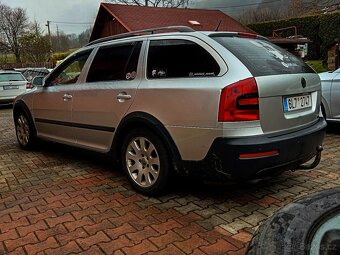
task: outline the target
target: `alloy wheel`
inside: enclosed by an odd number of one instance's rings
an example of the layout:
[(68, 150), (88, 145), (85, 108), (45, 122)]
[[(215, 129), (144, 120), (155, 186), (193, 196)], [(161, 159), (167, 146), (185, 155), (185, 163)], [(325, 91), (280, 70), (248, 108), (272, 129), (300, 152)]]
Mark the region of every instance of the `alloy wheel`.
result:
[(129, 174), (135, 183), (140, 186), (146, 188), (151, 187), (157, 180), (159, 176), (160, 166), (161, 168), (159, 155), (156, 148), (154, 144), (144, 137), (136, 137), (132, 139), (127, 147), (125, 156), (126, 162), (126, 166)]
[(30, 136), (30, 132), (29, 125), (27, 118), (23, 115), (20, 115), (17, 120), (16, 129), (17, 136), (19, 141), (21, 145), (25, 146), (28, 144)]

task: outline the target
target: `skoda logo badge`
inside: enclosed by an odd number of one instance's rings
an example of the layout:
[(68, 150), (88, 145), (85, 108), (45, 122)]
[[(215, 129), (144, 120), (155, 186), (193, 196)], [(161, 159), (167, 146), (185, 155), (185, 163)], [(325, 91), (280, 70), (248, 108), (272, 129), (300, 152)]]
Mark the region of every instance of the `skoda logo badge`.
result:
[(302, 88), (305, 88), (306, 86), (306, 82), (305, 78), (301, 78), (301, 82)]

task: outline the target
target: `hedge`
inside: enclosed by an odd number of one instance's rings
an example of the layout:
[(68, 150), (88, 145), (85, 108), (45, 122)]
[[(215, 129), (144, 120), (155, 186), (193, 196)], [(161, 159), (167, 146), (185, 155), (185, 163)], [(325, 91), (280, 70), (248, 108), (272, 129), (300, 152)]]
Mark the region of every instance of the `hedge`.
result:
[(264, 36), (272, 36), (272, 31), (278, 29), (287, 27), (296, 26), (299, 35), (302, 35), (313, 41), (309, 46), (308, 58), (313, 59), (327, 58), (327, 47), (333, 43), (336, 38), (340, 39), (340, 11), (337, 11), (329, 14), (322, 14), (297, 18), (267, 22), (257, 23), (248, 25), (248, 27), (260, 34)]

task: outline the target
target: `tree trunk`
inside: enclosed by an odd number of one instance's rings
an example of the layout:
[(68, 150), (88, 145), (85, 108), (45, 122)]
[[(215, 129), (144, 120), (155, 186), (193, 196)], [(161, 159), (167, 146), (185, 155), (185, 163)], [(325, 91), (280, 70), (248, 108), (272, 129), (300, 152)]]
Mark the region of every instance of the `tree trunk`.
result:
[(21, 56), (19, 52), (14, 52), (14, 53), (16, 60), (17, 63), (22, 63)]

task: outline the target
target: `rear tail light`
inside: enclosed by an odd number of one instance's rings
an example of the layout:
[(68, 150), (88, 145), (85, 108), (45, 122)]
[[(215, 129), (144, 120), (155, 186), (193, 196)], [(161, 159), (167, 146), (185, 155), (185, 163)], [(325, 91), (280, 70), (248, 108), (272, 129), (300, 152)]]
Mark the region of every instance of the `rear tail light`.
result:
[(34, 87), (33, 86), (31, 83), (27, 83), (26, 85), (26, 89), (30, 89)]
[(223, 89), (220, 97), (220, 101), (218, 119), (219, 122), (251, 121), (259, 120), (259, 98), (257, 84), (254, 78), (247, 78), (249, 79), (242, 80), (228, 86)]

